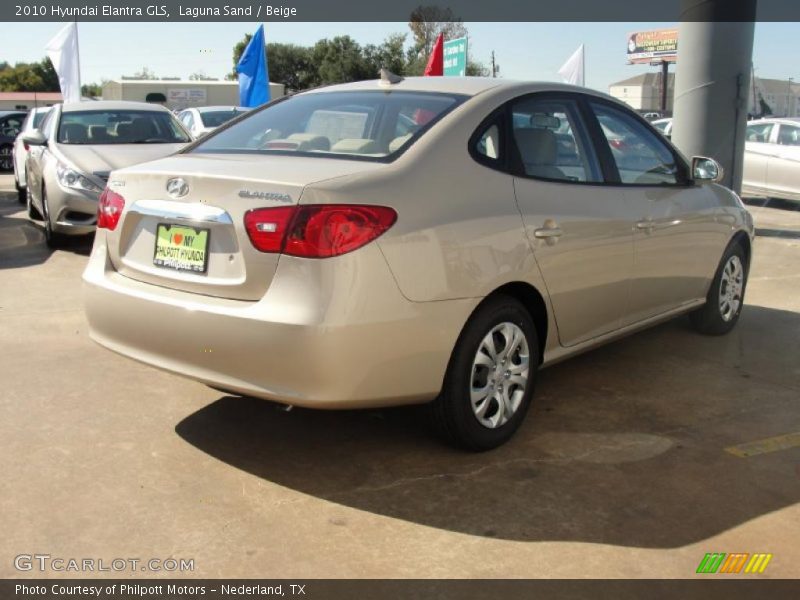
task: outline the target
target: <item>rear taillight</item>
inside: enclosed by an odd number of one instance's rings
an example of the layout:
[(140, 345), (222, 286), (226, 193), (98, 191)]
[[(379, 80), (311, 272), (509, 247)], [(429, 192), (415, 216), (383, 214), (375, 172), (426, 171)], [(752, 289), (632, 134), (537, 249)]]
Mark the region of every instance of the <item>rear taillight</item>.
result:
[(101, 195), (99, 200), (98, 211), (97, 228), (105, 228), (113, 231), (116, 228), (125, 205), (125, 198), (106, 187), (105, 188)]
[(358, 249), (377, 238), (393, 225), (397, 217), (396, 211), (387, 207), (363, 205), (305, 205), (292, 207), (265, 208), (248, 211), (245, 216), (245, 226), (252, 243), (260, 251), (310, 258), (322, 258), (336, 256)]
[(23, 143), (23, 147), (26, 152), (29, 151), (29, 144), (24, 142)]

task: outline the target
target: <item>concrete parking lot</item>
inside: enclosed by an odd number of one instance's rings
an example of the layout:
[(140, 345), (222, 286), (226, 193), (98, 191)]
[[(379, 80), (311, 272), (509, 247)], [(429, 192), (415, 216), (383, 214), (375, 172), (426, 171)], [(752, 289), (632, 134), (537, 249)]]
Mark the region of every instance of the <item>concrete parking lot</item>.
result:
[(52, 253), (45, 248), (41, 227), (30, 222), (16, 200), (10, 175), (0, 175), (0, 552), (0, 577), (66, 575), (18, 572), (13, 565), (15, 555), (41, 553), (64, 558), (194, 558), (194, 572), (145, 574), (202, 577), (692, 577), (705, 552), (773, 553), (765, 573), (738, 577), (797, 577), (800, 573), (800, 348), (800, 210), (790, 203), (751, 206), (759, 229), (744, 314), (736, 330), (725, 338), (698, 336), (683, 317), (543, 371), (532, 410), (513, 442), (489, 454), (464, 454), (441, 444), (424, 429), (417, 409), (324, 413), (298, 409), (287, 413), (264, 401), (236, 398), (112, 354), (89, 341), (82, 309), (80, 276), (90, 245), (80, 240)]

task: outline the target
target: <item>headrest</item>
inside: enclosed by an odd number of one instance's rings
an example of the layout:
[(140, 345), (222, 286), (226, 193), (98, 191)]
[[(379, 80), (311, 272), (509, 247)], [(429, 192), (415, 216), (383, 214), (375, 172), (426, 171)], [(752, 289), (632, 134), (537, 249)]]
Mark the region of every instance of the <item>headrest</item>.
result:
[(531, 165), (555, 165), (557, 156), (557, 139), (554, 131), (547, 129), (528, 128), (524, 129), (515, 129), (514, 134), (524, 163)]

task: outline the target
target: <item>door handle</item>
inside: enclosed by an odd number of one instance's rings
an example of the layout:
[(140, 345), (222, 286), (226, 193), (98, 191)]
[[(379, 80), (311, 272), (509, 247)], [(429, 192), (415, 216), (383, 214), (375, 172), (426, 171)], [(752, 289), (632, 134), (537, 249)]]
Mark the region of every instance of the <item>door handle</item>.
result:
[(561, 236), (562, 232), (561, 228), (557, 227), (546, 227), (544, 228), (539, 228), (534, 230), (534, 237), (538, 239), (548, 239), (557, 238)]

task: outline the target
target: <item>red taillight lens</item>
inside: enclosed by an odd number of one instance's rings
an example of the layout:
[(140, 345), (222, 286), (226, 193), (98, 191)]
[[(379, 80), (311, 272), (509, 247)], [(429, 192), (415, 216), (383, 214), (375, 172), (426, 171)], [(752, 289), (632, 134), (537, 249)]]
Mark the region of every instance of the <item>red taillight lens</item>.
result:
[(296, 211), (295, 205), (290, 207), (264, 208), (250, 210), (245, 214), (244, 221), (246, 230), (254, 247), (262, 252), (275, 253), (281, 252), (286, 233)]
[(23, 142), (23, 145), (24, 149), (26, 152), (30, 150), (29, 145), (30, 144)]
[(120, 217), (125, 205), (125, 198), (106, 187), (105, 188), (101, 195), (99, 200), (98, 211), (97, 228), (105, 228), (113, 231), (118, 224)]
[(358, 249), (380, 236), (395, 223), (398, 214), (389, 207), (362, 205), (305, 205), (303, 206), (259, 209), (248, 211), (245, 216), (245, 227), (254, 246), (263, 252), (281, 252), (289, 255), (308, 258), (322, 258), (336, 256)]

